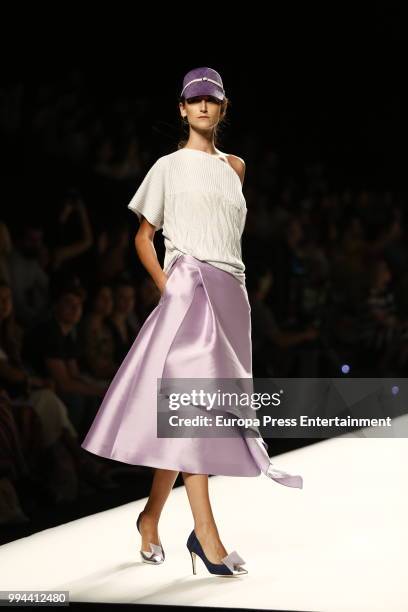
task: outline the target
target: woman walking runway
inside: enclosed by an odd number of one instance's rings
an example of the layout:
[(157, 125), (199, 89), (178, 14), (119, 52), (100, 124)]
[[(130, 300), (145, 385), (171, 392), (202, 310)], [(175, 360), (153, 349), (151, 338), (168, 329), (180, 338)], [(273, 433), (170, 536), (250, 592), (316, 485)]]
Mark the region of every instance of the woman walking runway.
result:
[[(184, 77), (179, 106), (181, 117), (189, 129), (188, 141), (179, 143), (178, 150), (161, 157), (153, 164), (128, 205), (138, 217), (140, 225), (134, 242), (139, 258), (161, 292), (160, 301), (144, 323), (110, 385), (92, 425), (82, 444), (84, 449), (101, 456), (132, 464), (156, 467), (149, 500), (136, 522), (142, 537), (142, 560), (152, 563), (163, 563), (165, 555), (158, 532), (160, 514), (179, 472), (182, 473), (194, 519), (194, 528), (187, 541), (195, 572), (195, 559), (198, 554), (210, 573), (226, 575), (248, 573), (242, 566), (246, 563), (235, 551), (228, 553), (221, 541), (212, 512), (208, 491), (208, 475), (255, 476), (263, 473), (275, 482), (291, 487), (303, 488), (302, 478), (275, 468), (270, 460), (264, 440), (259, 436), (172, 438), (157, 438), (157, 378), (252, 378), (252, 362), (250, 306), (245, 285), (245, 267), (241, 255), (241, 241), (247, 210), (242, 188), (246, 165), (240, 157), (223, 154), (215, 148), (217, 126), (225, 115), (227, 103), (220, 74), (211, 68), (201, 67), (190, 71)], [(163, 270), (158, 261), (153, 241), (157, 230), (162, 230), (166, 249)]]

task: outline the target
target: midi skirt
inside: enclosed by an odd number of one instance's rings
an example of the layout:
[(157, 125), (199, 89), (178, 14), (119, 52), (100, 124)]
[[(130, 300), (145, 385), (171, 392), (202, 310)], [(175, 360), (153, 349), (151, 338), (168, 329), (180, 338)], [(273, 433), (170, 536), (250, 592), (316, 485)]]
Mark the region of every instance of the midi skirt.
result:
[(252, 378), (251, 310), (246, 287), (230, 273), (190, 255), (178, 253), (167, 271), (168, 279), (158, 304), (146, 319), (110, 384), (92, 424), (81, 445), (86, 450), (99, 456), (130, 464), (193, 473), (234, 476), (257, 476), (262, 473), (277, 483), (290, 487), (303, 488), (303, 478), (299, 475), (293, 475), (277, 468), (272, 464), (267, 451), (267, 445), (261, 436), (207, 437), (177, 437), (166, 438), (157, 436), (157, 407), (158, 379), (165, 378)]

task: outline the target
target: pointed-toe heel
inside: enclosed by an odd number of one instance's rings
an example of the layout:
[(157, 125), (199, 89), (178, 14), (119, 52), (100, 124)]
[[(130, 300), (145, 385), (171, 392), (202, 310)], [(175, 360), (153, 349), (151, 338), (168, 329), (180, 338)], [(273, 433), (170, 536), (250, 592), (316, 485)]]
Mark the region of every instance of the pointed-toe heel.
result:
[[(141, 558), (144, 563), (153, 564), (157, 565), (163, 563), (165, 559), (165, 553), (161, 543), (158, 545), (149, 542), (149, 544), (151, 551), (147, 551), (139, 550)], [(140, 512), (140, 513), (136, 522), (136, 525), (139, 532), (141, 534), (139, 526), (141, 517), (144, 511)]]
[(196, 575), (196, 558), (197, 554), (201, 558), (207, 569), (211, 574), (223, 576), (229, 576), (246, 574), (249, 572), (241, 566), (246, 563), (238, 554), (235, 550), (223, 558), (221, 564), (215, 564), (209, 561), (203, 550), (194, 530), (189, 535), (186, 545), (191, 555), (193, 574)]

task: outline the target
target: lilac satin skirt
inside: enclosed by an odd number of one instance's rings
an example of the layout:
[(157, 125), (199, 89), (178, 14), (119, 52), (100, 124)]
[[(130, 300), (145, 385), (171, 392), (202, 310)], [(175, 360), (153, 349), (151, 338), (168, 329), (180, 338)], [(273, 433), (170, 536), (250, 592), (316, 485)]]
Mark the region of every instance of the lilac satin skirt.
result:
[(157, 438), (157, 378), (252, 378), (251, 311), (246, 288), (231, 274), (187, 254), (179, 254), (167, 269), (168, 279), (158, 304), (145, 321), (107, 390), (97, 414), (81, 446), (86, 450), (97, 455), (126, 463), (193, 473), (234, 476), (258, 476), (261, 472), (276, 482), (291, 487), (303, 488), (303, 481), (301, 475), (292, 475), (274, 467), (267, 452), (267, 446), (262, 437), (192, 438)]

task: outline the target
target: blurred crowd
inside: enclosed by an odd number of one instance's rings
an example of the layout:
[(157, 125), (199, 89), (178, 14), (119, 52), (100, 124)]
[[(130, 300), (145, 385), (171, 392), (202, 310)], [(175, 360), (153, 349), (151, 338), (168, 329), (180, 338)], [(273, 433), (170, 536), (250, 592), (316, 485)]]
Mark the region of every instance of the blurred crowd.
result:
[[(95, 416), (107, 388), (145, 320), (161, 298), (159, 292), (137, 259), (133, 241), (138, 222), (126, 206), (152, 162), (159, 156), (176, 149), (179, 134), (176, 128), (172, 142), (161, 141), (162, 149), (153, 148), (149, 128), (152, 122), (147, 98), (119, 96), (105, 107), (88, 90), (82, 74), (75, 70), (63, 79), (27, 87), (18, 82), (1, 93), (0, 128), (16, 161), (20, 146), (31, 157), (20, 187), (14, 177), (8, 192), (3, 185), (0, 227), (0, 524), (28, 521), (32, 499), (37, 495), (56, 505), (87, 494), (89, 487), (111, 488), (116, 485), (110, 464), (84, 450), (79, 446)], [(352, 376), (405, 376), (408, 363), (408, 258), (405, 199), (396, 192), (336, 183), (323, 161), (307, 161), (292, 168), (289, 159), (261, 142), (252, 130), (234, 135), (228, 146), (218, 145), (221, 149), (242, 156), (247, 166), (244, 188), (248, 212), (242, 246), (251, 308), (254, 376), (306, 377), (341, 376), (347, 371)], [(160, 260), (164, 259), (163, 242), (160, 232), (154, 243)], [(175, 103), (174, 126), (179, 125)], [(9, 162), (3, 164), (3, 172), (10, 170)]]

